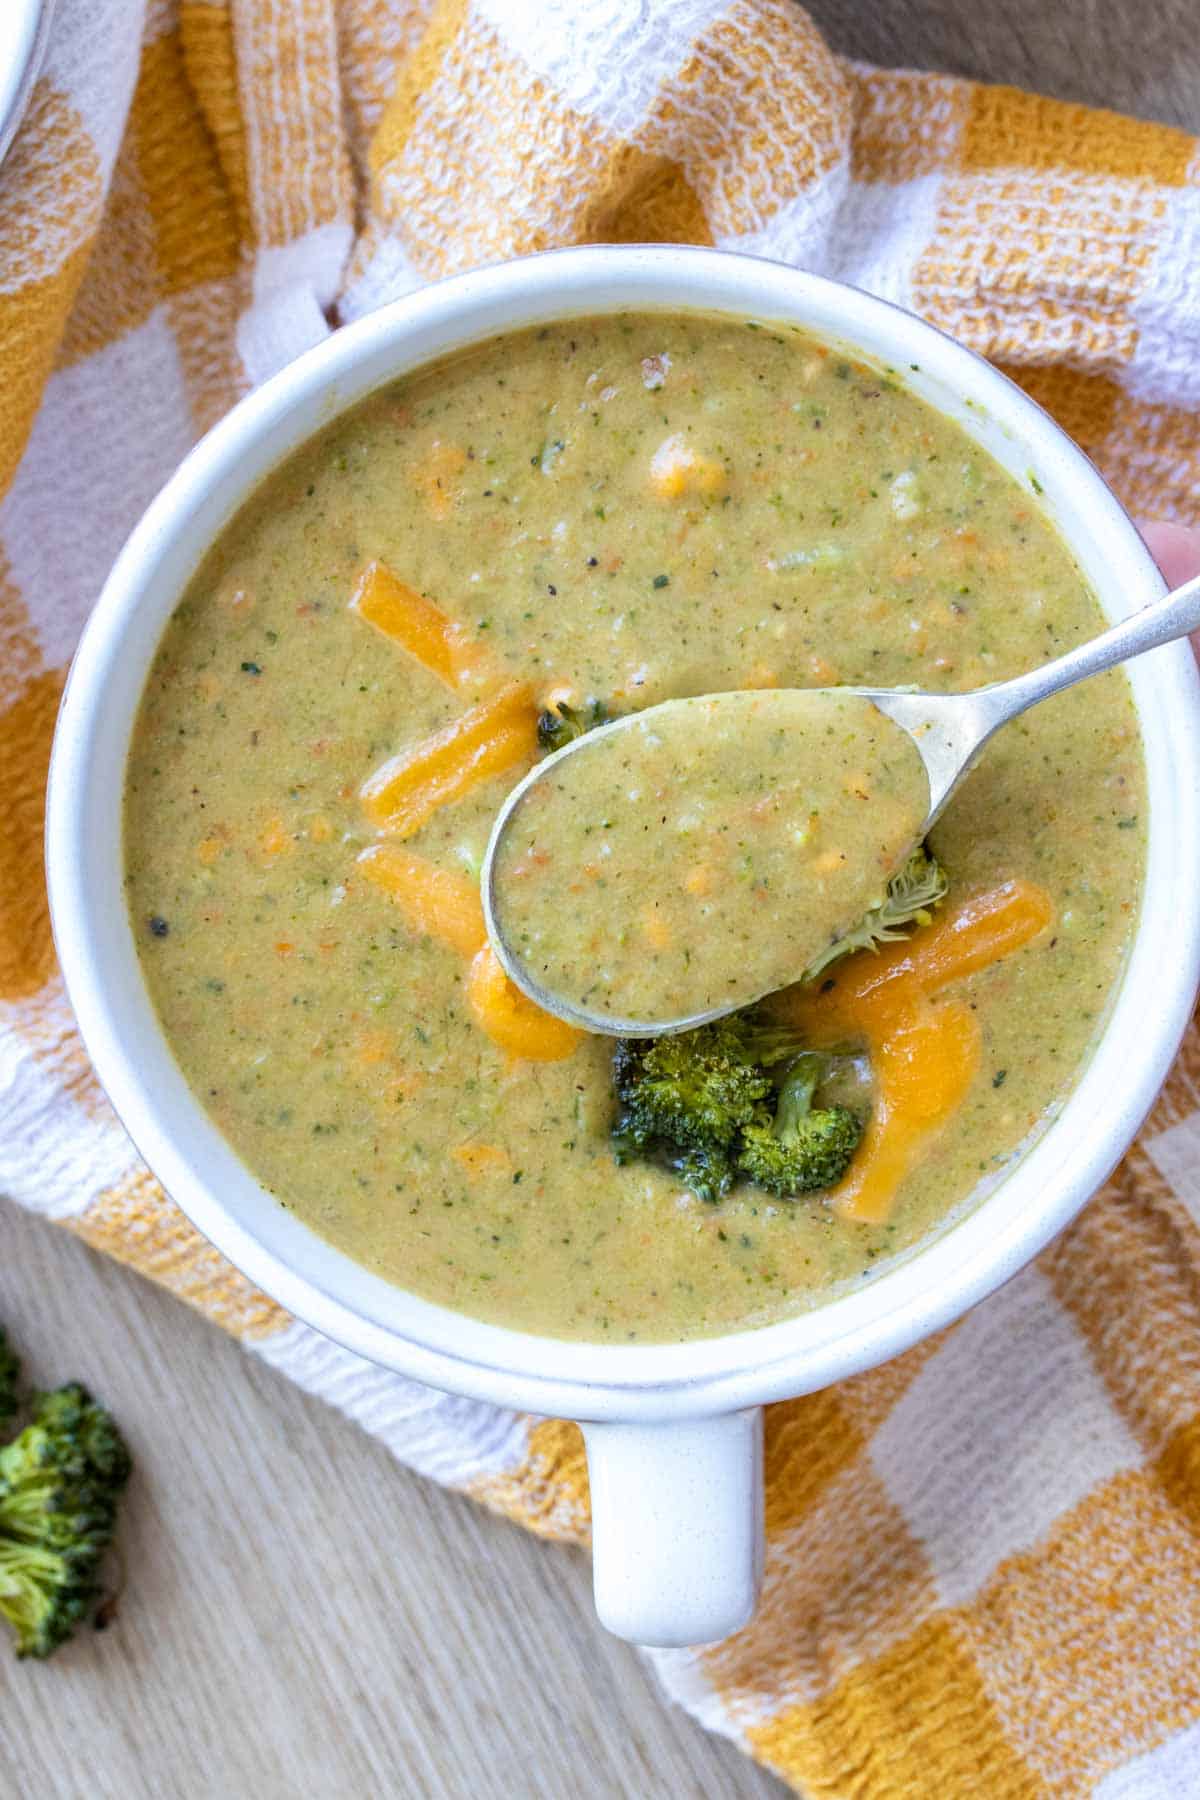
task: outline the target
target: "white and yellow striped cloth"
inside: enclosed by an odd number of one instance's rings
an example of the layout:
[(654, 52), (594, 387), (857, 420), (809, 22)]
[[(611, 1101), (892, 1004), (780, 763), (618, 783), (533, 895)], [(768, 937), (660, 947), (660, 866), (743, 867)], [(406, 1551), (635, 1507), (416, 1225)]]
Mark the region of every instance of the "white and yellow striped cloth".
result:
[[(578, 241), (684, 239), (768, 254), (855, 282), (915, 309), (1006, 367), (1080, 439), (1136, 511), (1186, 520), (1200, 483), (1200, 151), (1184, 133), (963, 81), (850, 66), (834, 57), (792, 0), (200, 0), (59, 0), (50, 53), (0, 186), (0, 1188), (175, 1290), (280, 1369), (359, 1420), (407, 1462), (557, 1538), (587, 1533), (586, 1479), (576, 1431), (434, 1394), (362, 1363), (287, 1317), (199, 1239), (137, 1162), (86, 1066), (55, 969), (40, 874), (41, 797), (55, 709), (72, 646), (123, 536), (173, 464), (238, 395), (331, 328), (427, 279), (485, 260)], [(721, 1647), (657, 1656), (668, 1690), (807, 1794), (865, 1800), (1200, 1795), (1200, 1040), (1191, 1039), (1143, 1136), (1107, 1190), (1037, 1265), (948, 1333), (840, 1389), (770, 1409), (768, 1428), (768, 1569), (761, 1616)]]

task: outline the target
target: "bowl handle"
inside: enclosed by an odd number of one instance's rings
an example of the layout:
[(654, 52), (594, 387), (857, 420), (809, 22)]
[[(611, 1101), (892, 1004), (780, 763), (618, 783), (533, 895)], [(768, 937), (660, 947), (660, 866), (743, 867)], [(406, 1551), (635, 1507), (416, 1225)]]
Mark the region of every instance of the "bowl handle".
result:
[(646, 1646), (681, 1646), (719, 1641), (747, 1623), (754, 1610), (762, 1572), (763, 1531), (762, 1408), (666, 1423), (599, 1422), (583, 1424), (591, 1490), (596, 1608), (602, 1623), (615, 1635)]

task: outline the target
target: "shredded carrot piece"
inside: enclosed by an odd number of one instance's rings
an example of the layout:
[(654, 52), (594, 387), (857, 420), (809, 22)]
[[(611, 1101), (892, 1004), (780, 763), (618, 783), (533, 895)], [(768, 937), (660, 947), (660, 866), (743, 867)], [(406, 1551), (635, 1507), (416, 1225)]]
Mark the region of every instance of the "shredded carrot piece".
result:
[(448, 686), (455, 689), (477, 684), (487, 662), (486, 653), (462, 626), (450, 618), (440, 607), (399, 579), (385, 564), (373, 560), (362, 569), (348, 607), (401, 647)]
[(498, 1172), (511, 1168), (511, 1159), (507, 1152), (498, 1146), (484, 1143), (467, 1143), (452, 1148), (451, 1154), (471, 1177), (491, 1171)]
[(691, 494), (715, 495), (723, 492), (727, 484), (727, 473), (723, 463), (694, 449), (682, 434), (674, 434), (663, 441), (655, 452), (650, 465), (650, 485), (653, 492), (661, 498), (672, 499)]
[(394, 843), (377, 843), (360, 852), (356, 865), (365, 876), (397, 902), (411, 931), (436, 938), (464, 958), (473, 958), (487, 940), (478, 887), (466, 875), (439, 867)]
[(395, 1047), (392, 1035), (382, 1028), (361, 1028), (355, 1036), (355, 1052), (358, 1062), (365, 1067), (372, 1067), (385, 1063), (391, 1058)]
[(664, 950), (670, 947), (672, 940), (672, 933), (668, 924), (660, 915), (655, 907), (651, 905), (644, 913), (642, 924), (643, 935), (651, 949)]
[(475, 706), (441, 730), (389, 760), (370, 776), (360, 791), (363, 805), (372, 823), (401, 837), (411, 836), (443, 805), (459, 800), (478, 783), (534, 756), (536, 749), (536, 713), (529, 688), (522, 684), (510, 684)]
[(467, 459), (465, 451), (459, 446), (435, 440), (416, 470), (415, 484), (432, 518), (440, 522), (449, 516), (458, 493), (456, 478), (465, 467)]
[(820, 987), (792, 987), (777, 999), (773, 1009), (803, 1030), (814, 1045), (831, 1047), (849, 1038), (865, 1042), (876, 1082), (875, 1106), (860, 1148), (844, 1179), (832, 1192), (831, 1203), (844, 1217), (872, 1223), (886, 1220), (900, 1183), (931, 1148), (934, 1140), (965, 1099), (978, 1066), (981, 1031), (970, 1007), (956, 1000), (934, 1001), (944, 988), (1020, 949), (1045, 929), (1054, 915), (1050, 897), (1036, 884), (1016, 880), (966, 899), (909, 940), (851, 957)]
[(293, 835), (288, 831), (281, 814), (276, 813), (269, 818), (259, 839), (259, 848), (266, 858), (273, 860), (290, 852), (294, 847)]
[(508, 978), (489, 943), (473, 957), (467, 979), (467, 1000), (479, 1025), (498, 1047), (517, 1057), (541, 1061), (562, 1060), (574, 1053), (583, 1036), (581, 1032), (555, 1016), (545, 1012), (519, 990)]

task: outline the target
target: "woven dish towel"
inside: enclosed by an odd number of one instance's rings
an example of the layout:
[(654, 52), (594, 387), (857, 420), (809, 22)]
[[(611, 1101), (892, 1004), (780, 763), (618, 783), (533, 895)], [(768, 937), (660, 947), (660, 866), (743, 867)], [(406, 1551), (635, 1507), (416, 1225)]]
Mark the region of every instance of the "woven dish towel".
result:
[[(767, 254), (857, 283), (914, 309), (1005, 367), (1083, 443), (1132, 509), (1184, 520), (1200, 482), (1200, 150), (1184, 133), (965, 81), (853, 66), (835, 58), (791, 0), (539, 0), (60, 0), (48, 59), (0, 187), (0, 1190), (169, 1286), (275, 1366), (356, 1418), (408, 1463), (557, 1539), (586, 1536), (587, 1484), (576, 1430), (437, 1395), (363, 1363), (286, 1316), (201, 1241), (137, 1161), (86, 1066), (54, 964), (40, 874), (41, 799), (55, 710), (75, 638), (125, 533), (185, 449), (245, 390), (331, 328), (434, 276), (545, 246), (600, 240), (689, 240)], [(867, 1800), (1200, 1795), (1200, 1038), (1192, 1037), (1140, 1140), (1106, 1190), (1037, 1265), (942, 1336), (835, 1390), (772, 1408), (768, 1416), (768, 1563), (762, 1609), (752, 1627), (716, 1648), (655, 1656), (668, 1692), (807, 1794)]]

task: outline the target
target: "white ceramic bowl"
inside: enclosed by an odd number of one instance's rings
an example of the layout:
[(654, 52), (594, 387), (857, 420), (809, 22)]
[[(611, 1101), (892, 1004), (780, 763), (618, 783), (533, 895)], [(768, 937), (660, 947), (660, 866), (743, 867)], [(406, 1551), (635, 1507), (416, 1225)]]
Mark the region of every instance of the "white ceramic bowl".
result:
[(753, 1608), (761, 1551), (760, 1404), (822, 1387), (896, 1354), (980, 1300), (1040, 1251), (1103, 1182), (1149, 1108), (1185, 1028), (1200, 971), (1198, 678), (1186, 644), (1157, 651), (1129, 667), (1144, 738), (1150, 793), (1148, 876), (1134, 943), (1105, 1033), (1058, 1118), (976, 1209), (855, 1292), (782, 1324), (683, 1345), (618, 1346), (551, 1340), (478, 1322), (392, 1287), (322, 1241), (263, 1190), (209, 1120), (176, 1066), (145, 992), (121, 886), (121, 788), (130, 730), (150, 661), (168, 617), (209, 544), (266, 474), (326, 421), (396, 375), (498, 331), (596, 311), (687, 306), (798, 323), (904, 372), (906, 379), (1029, 487), (1030, 477), (1112, 619), (1161, 594), (1164, 584), (1129, 520), (1090, 463), (1039, 408), (989, 365), (917, 319), (861, 292), (769, 262), (685, 247), (575, 248), (483, 270), (427, 288), (333, 335), (238, 406), (187, 458), (129, 538), (90, 620), (69, 679), (55, 743), (48, 802), (48, 870), (56, 941), (70, 996), (97, 1072), (143, 1156), (199, 1229), (255, 1283), (312, 1326), (375, 1362), (447, 1390), (584, 1423), (592, 1481), (597, 1603), (609, 1628), (643, 1643), (709, 1642), (743, 1623)]

